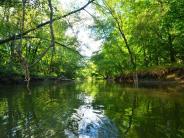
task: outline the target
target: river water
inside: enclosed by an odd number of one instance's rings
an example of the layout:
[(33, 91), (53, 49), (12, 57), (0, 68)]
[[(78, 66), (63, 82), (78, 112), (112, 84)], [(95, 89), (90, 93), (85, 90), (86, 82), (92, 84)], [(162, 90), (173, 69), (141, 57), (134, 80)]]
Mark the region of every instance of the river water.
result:
[(77, 82), (63, 83), (59, 82), (55, 83), (51, 82), (47, 82), (36, 84), (32, 84), (31, 89), (31, 96), (26, 90), (25, 86), (23, 85), (0, 86), (0, 138), (12, 137), (19, 138), (25, 137), (34, 138), (112, 138), (184, 138), (184, 87), (173, 85), (154, 85), (150, 84), (139, 88), (135, 88), (131, 86), (117, 84), (101, 81), (103, 82)]

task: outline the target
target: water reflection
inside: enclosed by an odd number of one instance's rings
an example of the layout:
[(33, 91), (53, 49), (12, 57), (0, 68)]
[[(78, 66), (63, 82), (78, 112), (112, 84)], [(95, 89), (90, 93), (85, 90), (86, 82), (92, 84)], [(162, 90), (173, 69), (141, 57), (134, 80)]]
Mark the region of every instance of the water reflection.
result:
[(117, 129), (113, 123), (104, 115), (102, 108), (104, 106), (97, 106), (99, 107), (98, 109), (94, 109), (92, 105), (93, 99), (93, 97), (89, 96), (88, 96), (84, 93), (82, 93), (77, 97), (85, 103), (82, 105), (77, 109), (75, 109), (75, 111), (72, 115), (68, 122), (68, 126), (66, 130), (65, 128), (65, 134), (70, 138), (76, 137), (78, 136), (80, 138), (98, 138), (96, 137), (103, 138), (116, 138), (118, 133), (117, 130)]
[(49, 137), (63, 138), (67, 137), (72, 138), (78, 137), (85, 138), (113, 138), (117, 137), (134, 138), (184, 138), (184, 97), (183, 88), (167, 86), (169, 87), (151, 89), (151, 88), (135, 88), (101, 82), (97, 82), (89, 83), (85, 82), (85, 83), (62, 85), (64, 84), (57, 84), (49, 83), (32, 86), (32, 96), (25, 93), (26, 89), (22, 86), (0, 86), (0, 137), (4, 138), (8, 137), (15, 138), (29, 137), (44, 138)]

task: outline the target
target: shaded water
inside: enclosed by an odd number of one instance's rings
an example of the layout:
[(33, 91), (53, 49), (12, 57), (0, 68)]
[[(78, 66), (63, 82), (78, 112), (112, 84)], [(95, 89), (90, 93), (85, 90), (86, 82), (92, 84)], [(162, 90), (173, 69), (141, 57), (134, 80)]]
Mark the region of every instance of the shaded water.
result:
[(28, 95), (24, 86), (0, 86), (0, 138), (13, 137), (17, 138), (26, 137), (30, 137), (43, 138), (47, 137), (58, 138), (63, 138), (67, 137), (72, 138), (114, 138), (118, 137), (123, 138), (184, 138), (184, 88), (175, 86), (153, 87), (151, 84), (149, 88), (134, 88), (130, 86), (125, 86), (103, 82), (86, 82), (84, 83), (70, 83), (66, 84), (56, 83), (51, 83), (35, 84), (31, 87), (32, 95)]

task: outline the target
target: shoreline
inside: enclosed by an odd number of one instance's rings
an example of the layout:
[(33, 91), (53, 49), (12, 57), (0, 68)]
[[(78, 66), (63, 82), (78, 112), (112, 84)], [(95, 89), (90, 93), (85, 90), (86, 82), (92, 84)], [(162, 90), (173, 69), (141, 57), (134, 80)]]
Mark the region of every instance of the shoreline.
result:
[[(26, 80), (25, 82), (24, 77), (21, 76), (17, 77), (18, 76), (14, 77), (1, 77), (0, 75), (0, 82), (1, 86), (3, 84), (7, 85), (5, 84), (26, 84)], [(46, 78), (42, 77), (31, 77), (30, 82), (31, 83), (37, 82), (52, 81), (59, 81), (57, 82), (62, 81), (60, 82), (67, 81), (73, 81), (73, 79), (64, 79), (56, 77), (44, 77)]]
[[(161, 82), (162, 83), (166, 82), (184, 84), (184, 68), (182, 67), (170, 67), (168, 68), (148, 70), (137, 71), (138, 82), (141, 83)], [(115, 77), (115, 82), (122, 83), (132, 83), (134, 82), (133, 77), (134, 79), (135, 72), (133, 73), (125, 74)]]

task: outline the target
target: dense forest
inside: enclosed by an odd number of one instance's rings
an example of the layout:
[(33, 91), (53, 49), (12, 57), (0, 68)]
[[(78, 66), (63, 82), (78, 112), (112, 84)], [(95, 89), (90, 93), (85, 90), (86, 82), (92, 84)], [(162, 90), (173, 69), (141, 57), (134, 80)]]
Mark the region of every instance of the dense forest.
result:
[[(0, 76), (5, 77), (17, 76), (16, 77), (24, 76), (25, 80), (29, 82), (30, 78), (39, 77), (65, 77), (70, 79), (79, 77), (84, 78), (87, 76), (96, 76), (104, 78), (116, 78), (124, 74), (141, 70), (145, 70), (155, 66), (159, 67), (182, 66), (184, 63), (184, 0), (132, 0), (128, 1), (124, 0), (89, 0), (83, 5), (77, 5), (68, 12), (65, 11), (61, 8), (59, 0), (2, 0), (0, 4)], [(66, 35), (67, 28), (72, 28), (72, 24), (66, 17), (73, 15), (79, 18), (78, 13), (83, 11), (87, 12), (94, 21), (93, 25), (87, 26), (93, 38), (102, 41), (101, 48), (86, 62), (86, 58), (79, 53), (80, 43), (76, 36), (70, 36)], [(97, 14), (93, 14), (84, 9), (90, 5)]]
[(94, 27), (94, 33), (98, 34), (98, 38), (104, 40), (102, 49), (92, 57), (92, 59), (97, 67), (98, 72), (103, 76), (114, 76), (128, 72), (139, 70), (156, 66), (173, 66), (177, 64), (183, 64), (184, 62), (184, 22), (184, 11), (182, 7), (184, 7), (184, 2), (181, 0), (140, 0), (124, 1), (120, 0), (112, 1), (102, 1), (101, 5), (97, 3), (96, 5), (102, 20), (96, 20), (96, 24)]
[(20, 76), (24, 75), (26, 80), (29, 81), (31, 76), (37, 76), (41, 77), (50, 76), (66, 76), (69, 78), (73, 78), (77, 69), (80, 68), (81, 60), (82, 56), (80, 54), (77, 50), (79, 46), (77, 39), (74, 37), (70, 37), (65, 35), (66, 30), (70, 27), (70, 25), (65, 18), (70, 15), (80, 11), (91, 3), (91, 1), (82, 7), (78, 9), (72, 11), (68, 13), (63, 13), (61, 9), (58, 6), (59, 1), (43, 0), (21, 0), (23, 1), (12, 0), (6, 1), (0, 1), (0, 9), (1, 13), (0, 20), (0, 57), (0, 74), (6, 76)]

